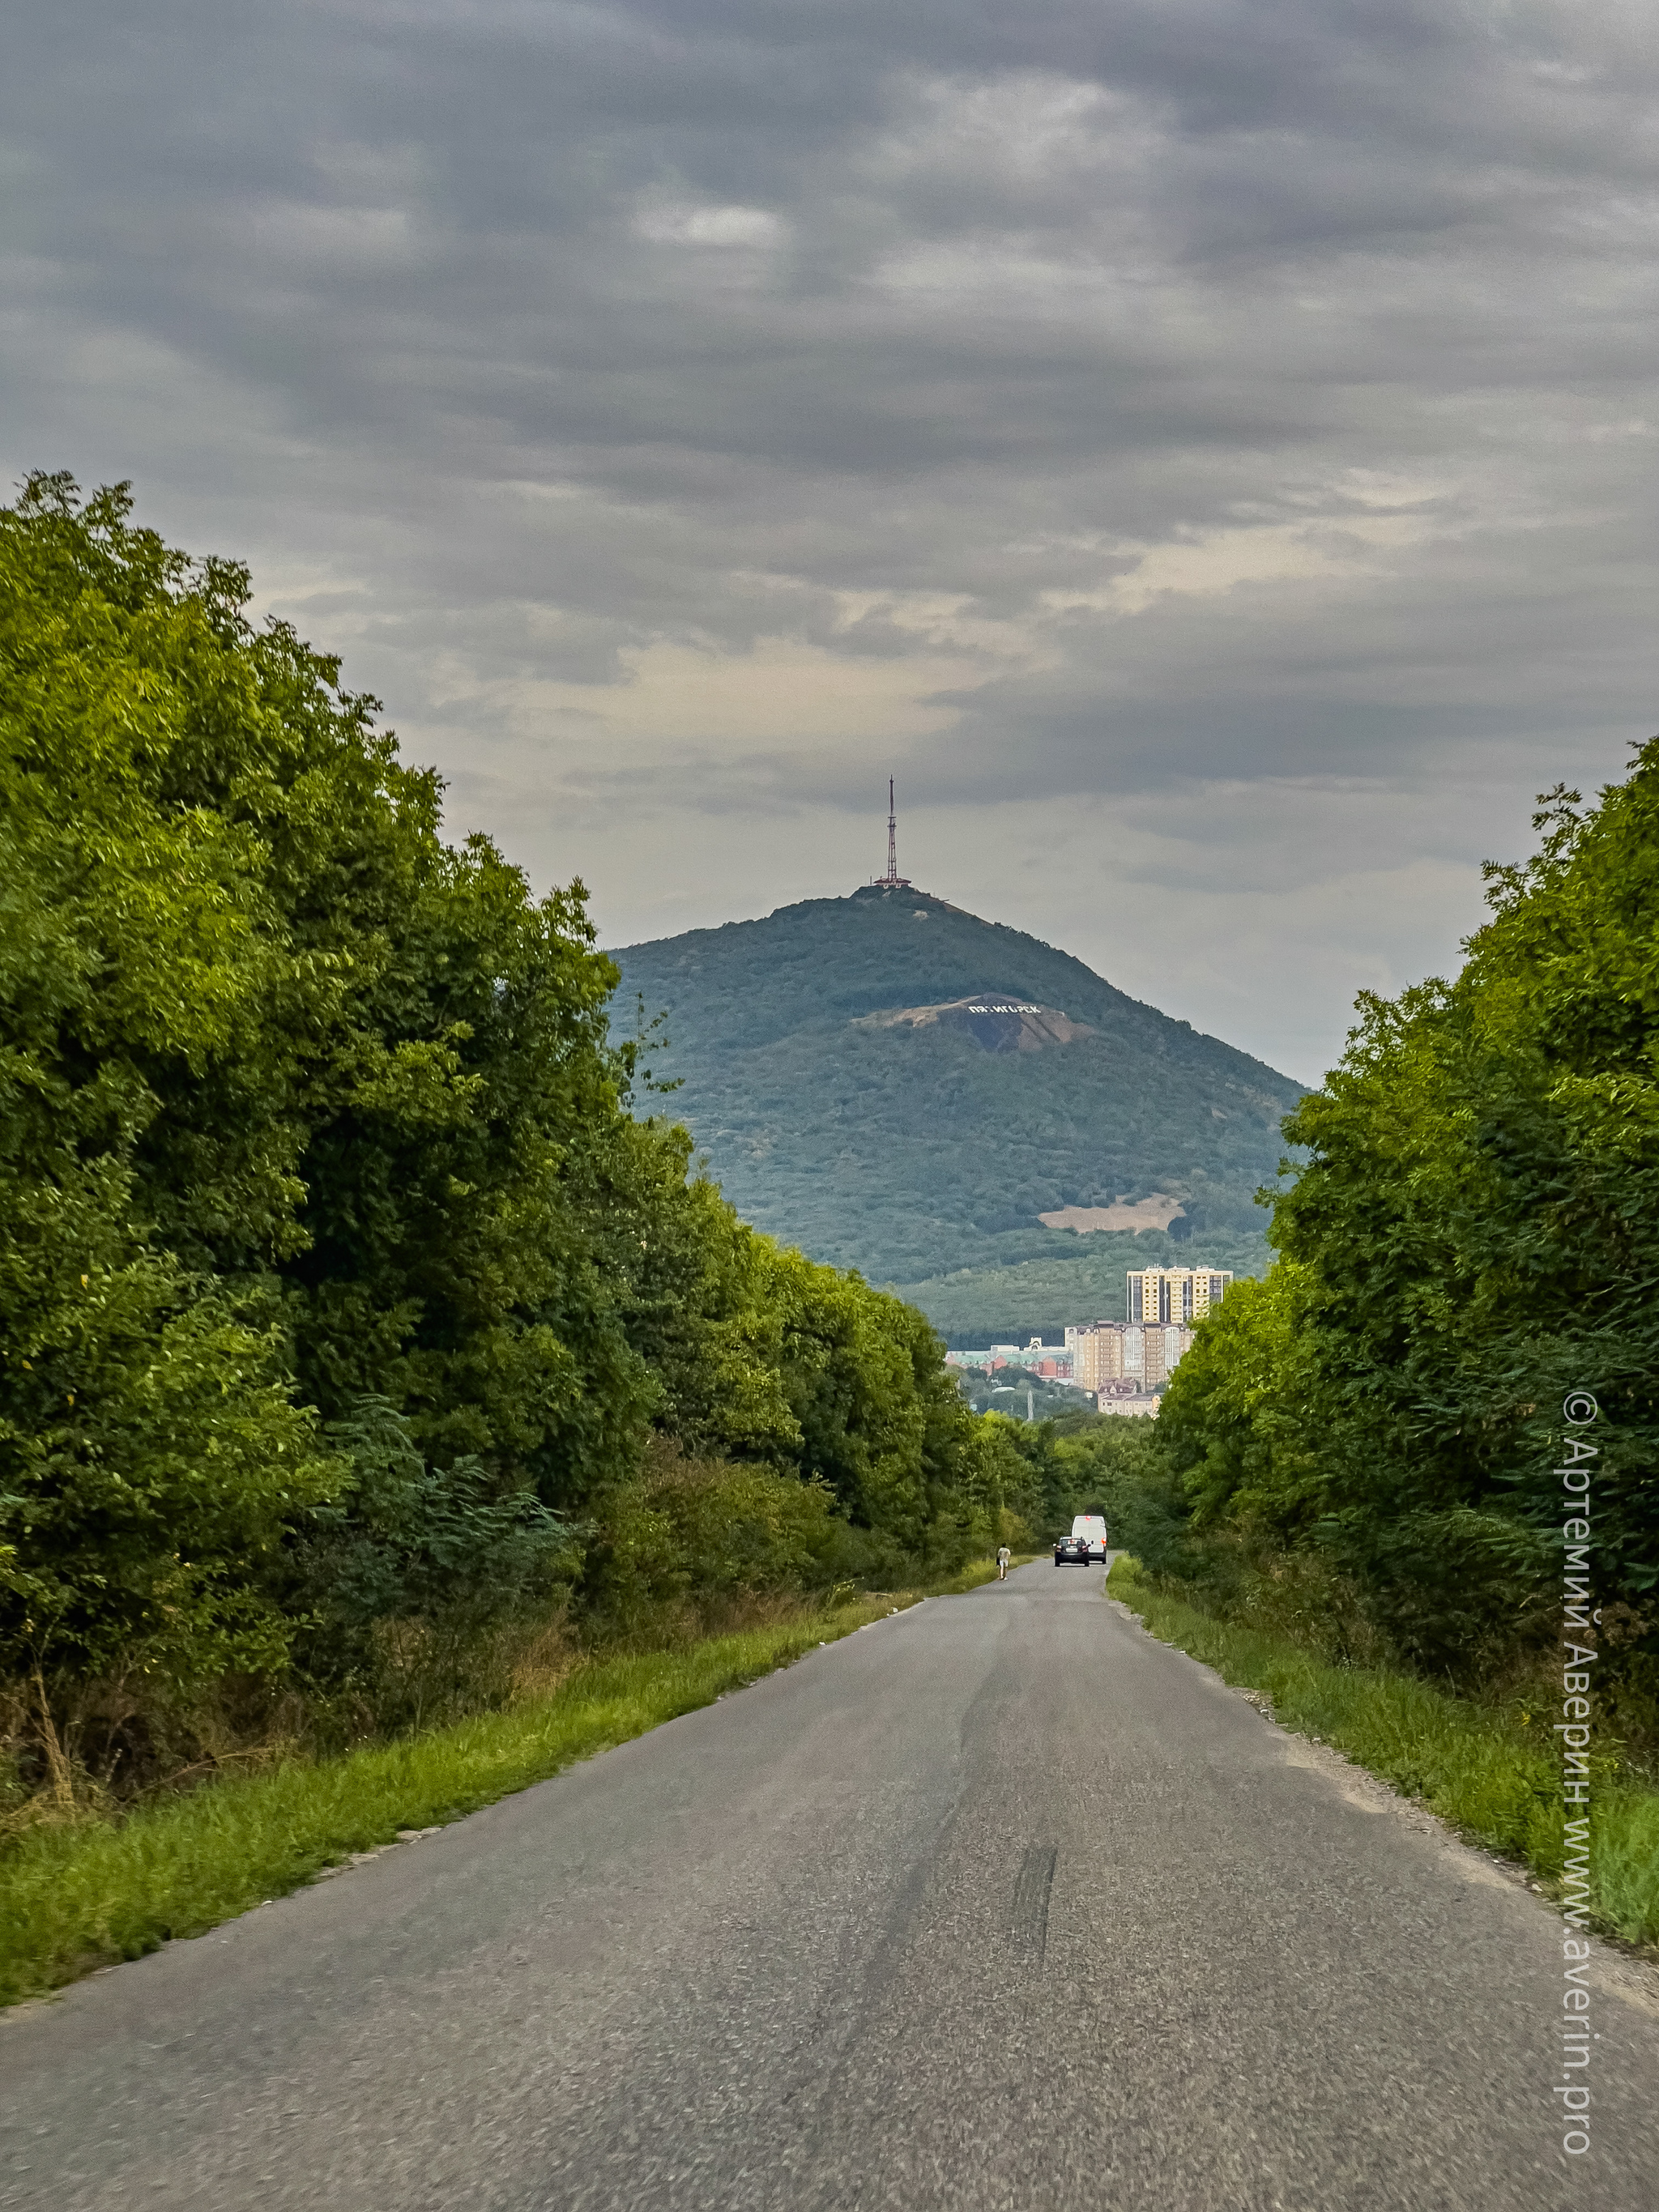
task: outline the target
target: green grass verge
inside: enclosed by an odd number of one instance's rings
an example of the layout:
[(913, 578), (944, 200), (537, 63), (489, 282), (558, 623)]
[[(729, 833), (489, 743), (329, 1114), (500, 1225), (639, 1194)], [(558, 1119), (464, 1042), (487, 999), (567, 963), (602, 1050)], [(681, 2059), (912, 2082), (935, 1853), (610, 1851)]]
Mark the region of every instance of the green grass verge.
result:
[[(1388, 1670), (1334, 1666), (1288, 1640), (1217, 1619), (1149, 1586), (1133, 1560), (1119, 1559), (1108, 1577), (1107, 1590), (1139, 1614), (1152, 1634), (1209, 1665), (1226, 1681), (1265, 1692), (1283, 1726), (1320, 1738), (1444, 1818), (1470, 1838), (1528, 1867), (1547, 1883), (1558, 1883), (1562, 1871), (1563, 1816), (1559, 1761), (1510, 1718), (1418, 1679)], [(1609, 1759), (1594, 1774), (1590, 1836), (1591, 1911), (1599, 1926), (1632, 1943), (1659, 1943), (1659, 1795), (1621, 1780)]]
[(963, 1591), (994, 1575), (994, 1565), (981, 1562), (935, 1589), (870, 1597), (788, 1622), (704, 1640), (685, 1648), (613, 1658), (580, 1667), (551, 1696), (332, 1759), (294, 1761), (253, 1778), (216, 1780), (185, 1796), (142, 1806), (120, 1822), (90, 1821), (27, 1830), (0, 1854), (0, 2005), (41, 1995), (101, 1966), (141, 1955), (172, 1938), (196, 1936), (253, 1905), (293, 1890), (350, 1855), (393, 1842), (399, 1831), (445, 1824), (717, 1698), (922, 1596)]

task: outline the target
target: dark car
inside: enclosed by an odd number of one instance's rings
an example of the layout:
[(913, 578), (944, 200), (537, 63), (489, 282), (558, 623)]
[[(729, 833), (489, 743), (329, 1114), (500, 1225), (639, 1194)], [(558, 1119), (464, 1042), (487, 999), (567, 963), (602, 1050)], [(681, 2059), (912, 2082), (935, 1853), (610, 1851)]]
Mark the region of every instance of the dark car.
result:
[(1057, 1540), (1054, 1548), (1054, 1563), (1057, 1566), (1063, 1564), (1074, 1563), (1087, 1565), (1091, 1564), (1091, 1549), (1089, 1540), (1082, 1536), (1068, 1536)]

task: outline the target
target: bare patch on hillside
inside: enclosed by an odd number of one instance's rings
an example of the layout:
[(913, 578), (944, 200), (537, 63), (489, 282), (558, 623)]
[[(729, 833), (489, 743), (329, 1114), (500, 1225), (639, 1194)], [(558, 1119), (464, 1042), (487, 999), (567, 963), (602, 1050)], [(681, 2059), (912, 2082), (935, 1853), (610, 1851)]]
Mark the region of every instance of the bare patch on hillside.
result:
[(1173, 1220), (1182, 1217), (1184, 1210), (1179, 1200), (1158, 1193), (1132, 1204), (1121, 1200), (1106, 1207), (1085, 1207), (1073, 1206), (1038, 1215), (1038, 1219), (1048, 1227), (1074, 1230), (1085, 1233), (1099, 1231), (1166, 1231)]

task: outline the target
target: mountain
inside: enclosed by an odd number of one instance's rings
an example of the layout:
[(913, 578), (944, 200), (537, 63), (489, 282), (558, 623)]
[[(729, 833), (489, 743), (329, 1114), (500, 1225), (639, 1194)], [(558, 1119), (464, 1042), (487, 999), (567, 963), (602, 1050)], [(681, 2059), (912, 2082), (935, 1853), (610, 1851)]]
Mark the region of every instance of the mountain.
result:
[(1254, 1273), (1266, 1260), (1255, 1189), (1273, 1177), (1284, 1149), (1278, 1127), (1302, 1087), (1255, 1059), (1124, 994), (1067, 953), (911, 888), (871, 886), (842, 898), (802, 902), (767, 916), (612, 951), (623, 975), (612, 1011), (619, 1034), (661, 1014), (654, 1077), (682, 1083), (666, 1109), (685, 1121), (730, 1198), (757, 1225), (819, 1258), (902, 1288), (957, 1343), (1028, 1334), (1083, 1318), (1122, 1316), (1126, 1267), (1194, 1259)]

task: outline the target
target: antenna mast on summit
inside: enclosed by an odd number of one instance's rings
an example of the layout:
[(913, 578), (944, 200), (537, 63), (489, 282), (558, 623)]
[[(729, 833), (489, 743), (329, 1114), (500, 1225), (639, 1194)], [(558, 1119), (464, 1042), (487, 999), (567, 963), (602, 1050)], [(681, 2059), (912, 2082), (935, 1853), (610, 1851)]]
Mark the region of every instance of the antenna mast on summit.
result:
[(870, 880), (872, 887), (884, 889), (910, 888), (909, 880), (898, 872), (896, 855), (896, 824), (894, 779), (890, 778), (890, 808), (888, 818), (888, 850), (886, 872)]

